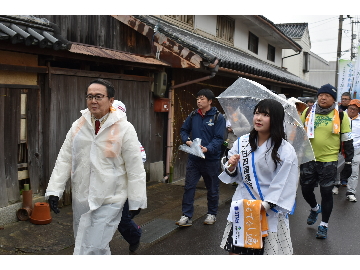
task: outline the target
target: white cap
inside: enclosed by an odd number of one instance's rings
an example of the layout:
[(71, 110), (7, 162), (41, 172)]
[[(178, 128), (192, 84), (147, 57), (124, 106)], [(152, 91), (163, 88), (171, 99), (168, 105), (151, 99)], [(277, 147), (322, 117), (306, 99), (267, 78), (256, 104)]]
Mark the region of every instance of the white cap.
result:
[(126, 112), (126, 108), (125, 104), (118, 100), (114, 100), (113, 104), (111, 105), (116, 109), (118, 109), (124, 112), (125, 114)]

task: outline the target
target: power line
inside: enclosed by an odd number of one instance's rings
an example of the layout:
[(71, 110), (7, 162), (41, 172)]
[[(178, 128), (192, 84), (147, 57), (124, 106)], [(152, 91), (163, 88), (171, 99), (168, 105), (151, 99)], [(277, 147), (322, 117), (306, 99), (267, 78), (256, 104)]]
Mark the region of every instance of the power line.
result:
[(312, 43), (321, 42), (329, 41), (337, 39), (337, 37), (329, 39), (316, 40), (310, 42)]
[(321, 24), (314, 26), (312, 26), (312, 29), (318, 27), (329, 23), (330, 22), (332, 21), (328, 21), (326, 22), (325, 22)]
[(337, 16), (336, 16), (322, 20), (310, 23), (308, 24), (312, 24), (324, 21), (329, 20), (334, 20), (336, 18), (337, 20)]
[[(314, 31), (311, 30), (312, 33), (320, 31), (324, 31), (330, 29), (334, 30), (334, 27), (328, 27), (330, 28), (322, 29), (318, 29)], [(310, 29), (309, 30), (310, 32)]]

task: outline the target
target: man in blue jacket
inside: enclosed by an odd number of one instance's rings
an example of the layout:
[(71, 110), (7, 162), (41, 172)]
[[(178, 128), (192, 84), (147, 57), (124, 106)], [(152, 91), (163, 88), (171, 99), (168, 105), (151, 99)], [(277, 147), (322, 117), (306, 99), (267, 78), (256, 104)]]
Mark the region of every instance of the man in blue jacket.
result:
[(189, 146), (192, 144), (192, 139), (201, 138), (201, 149), (205, 156), (205, 159), (189, 154), (186, 170), (184, 193), (182, 203), (182, 215), (180, 219), (176, 224), (180, 226), (191, 226), (194, 209), (193, 205), (194, 201), (196, 186), (201, 176), (203, 177), (207, 190), (208, 212), (204, 224), (213, 224), (216, 220), (216, 216), (218, 207), (219, 193), (219, 181), (218, 177), (220, 168), (221, 146), (224, 141), (225, 121), (224, 117), (216, 108), (211, 106), (212, 102), (215, 98), (213, 92), (208, 89), (202, 89), (197, 94), (197, 103), (198, 109), (194, 111), (188, 116), (183, 125), (180, 133), (182, 141)]

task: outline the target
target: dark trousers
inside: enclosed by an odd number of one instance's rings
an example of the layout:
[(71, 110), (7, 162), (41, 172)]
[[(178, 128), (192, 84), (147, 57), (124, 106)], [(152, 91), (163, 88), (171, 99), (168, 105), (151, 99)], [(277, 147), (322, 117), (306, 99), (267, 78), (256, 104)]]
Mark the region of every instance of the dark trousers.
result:
[(300, 185), (301, 183), (303, 197), (310, 206), (312, 208), (316, 207), (317, 203), (316, 197), (314, 193), (314, 188), (320, 185), (321, 202), (322, 212), (322, 221), (328, 223), (333, 207), (333, 200), (332, 189), (335, 183), (336, 176), (337, 172), (337, 161), (333, 162), (325, 162), (311, 161), (300, 165)]
[(131, 245), (137, 244), (140, 240), (141, 234), (141, 229), (130, 217), (128, 200), (126, 200), (126, 201), (123, 208), (121, 220), (118, 226), (118, 230), (125, 240)]
[(193, 206), (196, 187), (201, 176), (203, 177), (205, 185), (207, 190), (208, 210), (208, 214), (216, 215), (217, 213), (219, 197), (219, 180), (218, 176), (220, 173), (220, 160), (210, 161), (203, 159), (197, 161), (193, 161), (188, 159), (186, 170), (186, 174), (184, 192), (182, 204), (182, 210), (183, 214), (191, 218), (193, 215), (194, 210), (194, 206)]

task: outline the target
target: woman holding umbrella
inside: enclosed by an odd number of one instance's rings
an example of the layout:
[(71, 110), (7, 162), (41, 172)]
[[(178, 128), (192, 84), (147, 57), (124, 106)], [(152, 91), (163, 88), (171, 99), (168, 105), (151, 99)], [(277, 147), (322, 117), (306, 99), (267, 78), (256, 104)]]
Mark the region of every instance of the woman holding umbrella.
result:
[(292, 254), (293, 250), (290, 236), (288, 214), (292, 212), (294, 208), (298, 178), (298, 160), (293, 146), (285, 140), (284, 123), (284, 109), (280, 102), (273, 99), (264, 99), (255, 106), (253, 120), (253, 128), (250, 133), (242, 136), (236, 140), (228, 155), (229, 159), (225, 171), (218, 177), (225, 183), (239, 183), (233, 197), (230, 211), (222, 242), (220, 246), (231, 254)]

